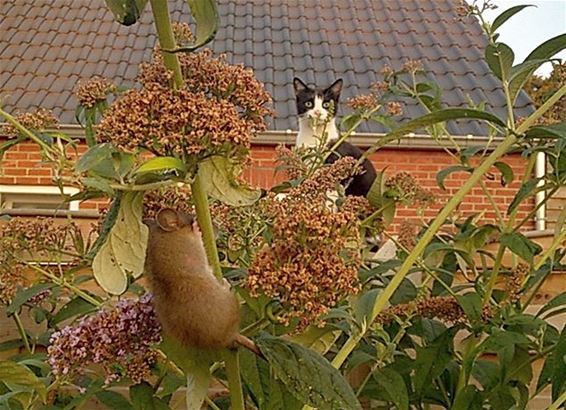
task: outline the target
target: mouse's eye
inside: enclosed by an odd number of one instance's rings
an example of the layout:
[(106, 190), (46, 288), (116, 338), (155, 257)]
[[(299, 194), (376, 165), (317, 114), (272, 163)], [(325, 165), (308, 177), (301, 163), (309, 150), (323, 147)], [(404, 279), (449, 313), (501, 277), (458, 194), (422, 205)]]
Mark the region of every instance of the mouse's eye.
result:
[(306, 107), (308, 108), (312, 108), (313, 106), (313, 102), (311, 101), (307, 101), (305, 104)]
[(326, 109), (329, 108), (331, 105), (332, 104), (328, 101), (324, 102), (323, 102), (322, 106), (324, 106), (322, 107)]

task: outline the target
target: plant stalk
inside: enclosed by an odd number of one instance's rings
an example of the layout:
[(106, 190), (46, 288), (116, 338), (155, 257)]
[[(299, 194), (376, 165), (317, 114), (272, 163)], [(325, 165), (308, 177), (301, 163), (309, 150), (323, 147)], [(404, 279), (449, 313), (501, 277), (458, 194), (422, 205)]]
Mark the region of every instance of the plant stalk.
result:
[(181, 68), (177, 55), (173, 53), (164, 50), (173, 50), (177, 47), (171, 25), (167, 0), (150, 0), (152, 11), (160, 45), (165, 67), (173, 72), (173, 88), (178, 89), (183, 85), (183, 80)]
[[(156, 28), (163, 56), (165, 67), (173, 72), (173, 88), (180, 88), (183, 84), (182, 70), (177, 55), (163, 50), (176, 50), (176, 45), (172, 29), (166, 0), (150, 0)], [(197, 216), (197, 220), (202, 233), (203, 241), (208, 261), (215, 275), (220, 279), (222, 275), (214, 235), (207, 196), (201, 180), (201, 176), (198, 171), (191, 186)], [(232, 410), (244, 410), (244, 405), (237, 350), (223, 353), (227, 371), (230, 390), (231, 406)]]
[(199, 226), (201, 230), (204, 246), (209, 263), (212, 268), (215, 275), (218, 279), (222, 279), (222, 274), (216, 244), (210, 211), (209, 208), (207, 195), (202, 184), (202, 176), (199, 170), (194, 181), (191, 185), (191, 190), (193, 198)]
[[(483, 176), (497, 160), (507, 152), (512, 145), (516, 143), (517, 137), (513, 134), (506, 137), (501, 143), (485, 160), (480, 166), (476, 168), (470, 177), (459, 190), (447, 203), (423, 235), (413, 250), (408, 256), (389, 284), (377, 298), (373, 307), (370, 319), (370, 323), (374, 321), (377, 316), (385, 307), (391, 297), (408, 273), (411, 268), (424, 251), (430, 240), (432, 240), (447, 218), (463, 199), (466, 194), (478, 183)], [(362, 332), (351, 336), (346, 342), (337, 354), (332, 363), (334, 367), (339, 368), (359, 342), (363, 336)]]
[(231, 402), (231, 410), (243, 410), (245, 409), (242, 386), (240, 376), (238, 350), (224, 349), (222, 355), (224, 359), (230, 394)]
[(32, 349), (31, 349), (27, 335), (19, 314), (16, 311), (13, 315), (14, 320), (23, 342), (27, 352), (32, 355)]

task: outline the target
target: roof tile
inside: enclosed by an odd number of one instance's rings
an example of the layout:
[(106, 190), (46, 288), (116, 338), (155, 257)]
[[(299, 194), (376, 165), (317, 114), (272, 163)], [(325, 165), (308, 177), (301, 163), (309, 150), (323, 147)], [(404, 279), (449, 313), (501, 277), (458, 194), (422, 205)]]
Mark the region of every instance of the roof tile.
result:
[[(270, 120), (272, 129), (296, 128), (292, 78), (295, 74), (308, 82), (324, 86), (341, 76), (345, 80), (344, 99), (361, 92), (367, 92), (372, 83), (380, 78), (379, 72), (386, 64), (398, 69), (408, 59), (421, 60), (429, 73), (427, 77), (441, 84), (445, 103), (464, 105), (469, 97), (476, 103), (488, 101), (497, 114), (505, 116), (504, 101), (499, 82), (489, 71), (482, 55), (486, 42), (476, 19), (458, 20), (453, 0), (338, 0), (331, 2), (305, 2), (298, 0), (218, 0), (222, 26), (211, 46), (216, 53), (227, 53), (228, 61), (252, 66), (258, 78), (266, 83), (266, 88), (273, 93), (277, 118)], [(119, 84), (132, 85), (140, 63), (148, 59), (156, 40), (149, 10), (145, 11), (140, 23), (127, 27), (117, 25), (102, 1), (80, 0), (65, 2), (58, 0), (48, 4), (31, 0), (21, 0), (15, 4), (0, 2), (0, 15), (7, 16), (0, 21), (0, 95), (8, 109), (27, 109), (40, 103), (61, 114), (61, 122), (74, 123), (75, 99), (71, 95), (77, 79), (98, 75), (109, 77)], [(449, 124), (449, 130), (457, 134), (479, 133), (482, 129), (476, 122)], [(186, 20), (188, 8), (185, 0), (169, 1), (173, 20)], [(518, 102), (520, 116), (530, 110), (528, 96), (521, 94)], [(411, 103), (405, 108), (407, 118), (418, 115), (422, 110)]]

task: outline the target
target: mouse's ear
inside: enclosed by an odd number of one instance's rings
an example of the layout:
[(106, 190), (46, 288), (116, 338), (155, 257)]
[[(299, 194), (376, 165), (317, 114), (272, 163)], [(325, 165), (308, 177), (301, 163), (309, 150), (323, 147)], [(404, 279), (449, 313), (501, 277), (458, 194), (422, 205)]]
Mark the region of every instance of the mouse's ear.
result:
[(179, 229), (181, 226), (180, 215), (176, 210), (169, 208), (164, 208), (159, 211), (156, 216), (155, 220), (158, 226), (165, 231), (173, 231)]

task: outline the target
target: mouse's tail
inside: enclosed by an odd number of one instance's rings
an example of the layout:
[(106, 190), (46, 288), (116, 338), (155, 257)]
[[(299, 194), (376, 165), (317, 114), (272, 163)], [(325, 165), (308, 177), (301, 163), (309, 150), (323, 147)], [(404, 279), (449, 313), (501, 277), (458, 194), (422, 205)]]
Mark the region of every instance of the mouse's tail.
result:
[(237, 344), (249, 350), (254, 353), (258, 356), (264, 358), (265, 358), (263, 354), (253, 340), (250, 339), (240, 334), (237, 334), (234, 340), (236, 344)]

